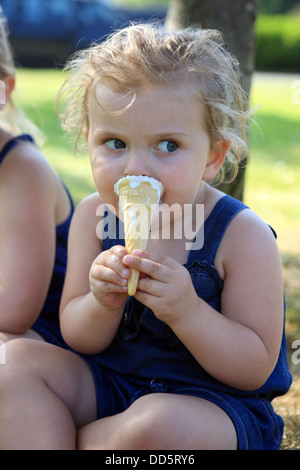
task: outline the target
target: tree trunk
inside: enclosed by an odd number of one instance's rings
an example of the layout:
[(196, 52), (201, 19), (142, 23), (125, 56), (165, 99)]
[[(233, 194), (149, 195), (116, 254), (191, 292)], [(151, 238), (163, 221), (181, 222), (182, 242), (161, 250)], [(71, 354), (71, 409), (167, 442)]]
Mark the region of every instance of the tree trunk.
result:
[[(255, 35), (254, 26), (259, 0), (169, 0), (169, 7), (166, 22), (166, 29), (173, 29), (183, 28), (192, 25), (198, 25), (203, 28), (216, 29), (222, 32), (227, 42), (228, 50), (239, 60), (241, 75), (241, 83), (244, 90), (249, 94), (252, 74), (254, 67), (255, 41)], [(246, 158), (235, 180), (232, 183), (224, 184), (219, 188), (238, 199), (243, 200), (244, 188), (245, 168)]]

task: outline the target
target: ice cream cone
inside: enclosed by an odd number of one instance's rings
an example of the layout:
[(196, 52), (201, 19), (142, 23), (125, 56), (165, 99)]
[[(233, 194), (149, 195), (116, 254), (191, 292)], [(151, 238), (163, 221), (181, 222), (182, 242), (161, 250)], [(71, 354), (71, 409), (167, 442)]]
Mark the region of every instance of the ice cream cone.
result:
[[(152, 220), (156, 208), (164, 191), (163, 185), (158, 181), (153, 178), (141, 176), (127, 176), (118, 181), (115, 185), (115, 191), (119, 198), (120, 207), (122, 211), (123, 215), (125, 238), (125, 246), (130, 254), (135, 249), (145, 250), (147, 244)], [(135, 295), (139, 278), (139, 271), (132, 269), (130, 275), (128, 282), (128, 295)]]

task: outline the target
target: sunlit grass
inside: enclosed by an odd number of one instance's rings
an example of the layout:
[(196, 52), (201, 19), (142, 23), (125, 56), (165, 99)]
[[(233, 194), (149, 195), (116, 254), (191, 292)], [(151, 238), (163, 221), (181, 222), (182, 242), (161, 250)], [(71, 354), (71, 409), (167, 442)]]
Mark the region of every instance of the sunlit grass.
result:
[(298, 77), (292, 75), (255, 74), (252, 84), (251, 99), (255, 105), (262, 104), (255, 117), (260, 130), (254, 125), (252, 129), (250, 139), (251, 151), (250, 162), (247, 170), (245, 200), (262, 218), (272, 225), (278, 234), (278, 243), (281, 250), (285, 252), (299, 252), (299, 245), (295, 242), (300, 239), (300, 189), (299, 185), (300, 177), (300, 104), (296, 103), (293, 86)]

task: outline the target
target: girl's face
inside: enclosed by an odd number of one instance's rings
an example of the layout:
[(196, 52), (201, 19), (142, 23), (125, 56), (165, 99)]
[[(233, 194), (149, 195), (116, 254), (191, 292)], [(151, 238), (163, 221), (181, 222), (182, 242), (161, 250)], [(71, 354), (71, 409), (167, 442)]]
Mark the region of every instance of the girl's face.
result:
[[(162, 202), (171, 206), (174, 202), (180, 205), (201, 202), (201, 182), (214, 177), (222, 163), (226, 153), (223, 145), (217, 145), (211, 148), (210, 139), (204, 125), (204, 108), (186, 83), (146, 87), (143, 92), (137, 95), (135, 101), (124, 111), (125, 106), (130, 104), (132, 97), (118, 93), (101, 84), (96, 86), (96, 97), (91, 93), (89, 97), (89, 118), (88, 145), (94, 179), (98, 192), (106, 204), (112, 204), (117, 207), (118, 199), (114, 192), (114, 184), (121, 178), (128, 175), (144, 175), (160, 180), (165, 188)], [(122, 113), (112, 113), (123, 109)]]

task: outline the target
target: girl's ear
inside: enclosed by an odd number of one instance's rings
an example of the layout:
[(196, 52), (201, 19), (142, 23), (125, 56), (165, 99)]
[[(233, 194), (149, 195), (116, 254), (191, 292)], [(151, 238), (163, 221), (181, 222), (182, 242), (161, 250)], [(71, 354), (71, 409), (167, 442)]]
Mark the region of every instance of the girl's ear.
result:
[(15, 76), (13, 75), (8, 75), (4, 80), (5, 85), (6, 97), (6, 102), (9, 100), (10, 96), (13, 91), (15, 87)]
[(10, 75), (6, 77), (1, 81), (1, 85), (0, 110), (2, 110), (3, 109), (5, 105), (8, 101), (13, 90), (15, 86), (15, 77), (14, 75)]
[(216, 141), (210, 151), (208, 159), (202, 179), (206, 181), (212, 180), (217, 174), (224, 162), (228, 151), (230, 146), (231, 145), (221, 139)]
[(83, 134), (86, 140), (87, 141), (88, 141), (89, 129), (90, 125), (89, 124), (89, 117), (88, 115), (85, 121), (85, 126), (83, 128)]

